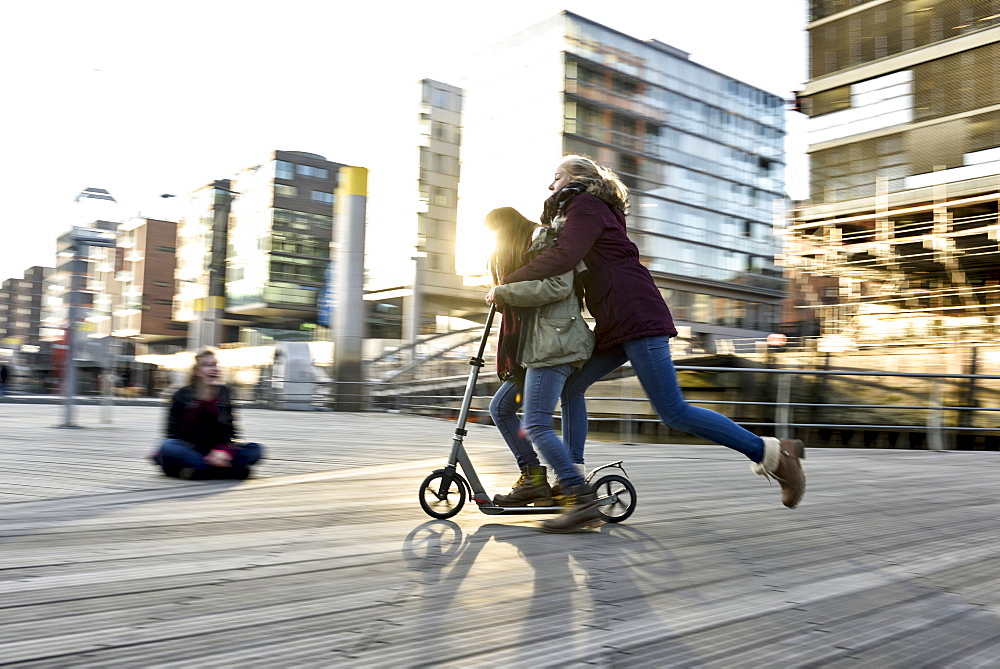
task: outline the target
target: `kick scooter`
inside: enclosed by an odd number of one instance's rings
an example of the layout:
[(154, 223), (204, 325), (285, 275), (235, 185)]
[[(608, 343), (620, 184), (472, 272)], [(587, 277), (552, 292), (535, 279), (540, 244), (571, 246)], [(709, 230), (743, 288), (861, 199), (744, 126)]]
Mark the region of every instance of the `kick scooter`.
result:
[[(430, 516), (439, 519), (450, 518), (462, 510), (467, 498), (476, 503), (480, 511), (489, 515), (526, 514), (560, 514), (565, 508), (558, 506), (529, 506), (511, 507), (495, 505), (479, 479), (464, 446), (463, 439), (468, 434), (465, 428), (480, 369), (484, 366), (484, 352), (494, 319), (496, 308), (491, 306), (476, 357), (469, 359), (472, 367), (461, 406), (449, 459), (445, 467), (434, 471), (424, 479), (420, 487), (419, 500), (422, 508)], [(596, 494), (599, 515), (603, 521), (615, 523), (625, 520), (633, 513), (636, 505), (636, 489), (626, 475), (621, 460), (596, 467), (584, 477)], [(610, 473), (608, 469), (617, 469), (621, 473)], [(458, 464), (462, 469), (464, 476), (458, 473)]]

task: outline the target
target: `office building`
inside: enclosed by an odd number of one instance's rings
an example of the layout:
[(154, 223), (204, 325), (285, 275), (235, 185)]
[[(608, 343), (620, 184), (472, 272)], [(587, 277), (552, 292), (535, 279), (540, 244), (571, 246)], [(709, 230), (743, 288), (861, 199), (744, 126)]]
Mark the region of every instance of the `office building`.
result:
[[(838, 336), (847, 346), (892, 344), (947, 340), (959, 334), (992, 337), (998, 331), (998, 200), (1000, 196), (1000, 3), (995, 0), (906, 0), (872, 1), (812, 0), (809, 26), (810, 79), (798, 98), (801, 109), (809, 115), (810, 199), (797, 207), (789, 239), (787, 265), (810, 300), (825, 335)], [(835, 281), (818, 292), (815, 276)]]
[(10, 346), (38, 345), (41, 323), (41, 312), (46, 276), (52, 272), (51, 268), (33, 266), (24, 272), (22, 278), (13, 278), (5, 280), (0, 288), (0, 341)]
[[(114, 279), (120, 264), (119, 249), (85, 245), (76, 250), (73, 240), (74, 230), (70, 229), (56, 240), (56, 263), (45, 284), (41, 316), (40, 338), (44, 341), (58, 341), (63, 339), (65, 329), (68, 325), (70, 302), (69, 295), (73, 287), (74, 274), (78, 280), (80, 288), (77, 305), (80, 309), (78, 330), (85, 339), (99, 339), (111, 335), (112, 322)], [(113, 234), (119, 225), (118, 221), (95, 220), (83, 229), (91, 229)]]
[(175, 290), (172, 307), (172, 319), (188, 323), (188, 348), (192, 350), (217, 346), (223, 342), (232, 340), (232, 332), (222, 330), (221, 314), (225, 301), (226, 260), (231, 206), (235, 194), (228, 178), (211, 182), (189, 194), (177, 227)]
[(492, 47), (470, 65), (471, 77), (464, 82), (461, 203), (460, 220), (467, 234), (480, 234), (484, 214), (496, 206), (513, 206), (536, 220), (560, 157), (568, 153), (585, 154), (614, 169), (632, 191), (629, 230), (680, 326), (688, 326), (711, 350), (718, 339), (759, 338), (772, 331), (778, 319), (785, 281), (773, 261), (779, 246), (772, 229), (784, 203), (784, 99), (692, 61), (688, 54), (659, 41), (637, 39), (569, 12), (563, 12)]
[(121, 267), (116, 275), (112, 299), (112, 335), (120, 340), (120, 353), (127, 355), (174, 352), (185, 347), (188, 325), (173, 319), (172, 312), (175, 290), (175, 275), (177, 252), (177, 222), (135, 216), (118, 226), (118, 247), (121, 251)]
[(331, 247), (334, 237), (334, 209), (339, 170), (344, 165), (326, 160), (323, 156), (306, 152), (275, 151), (265, 163), (242, 170), (232, 181), (237, 195), (233, 207), (230, 232), (230, 251), (226, 266), (227, 322), (255, 330), (265, 336), (281, 339), (300, 338), (309, 335), (301, 326), (314, 326), (326, 317), (320, 313), (322, 293), (335, 274), (331, 261)]
[(31, 378), (36, 367), (47, 359), (49, 347), (41, 341), (40, 335), (45, 282), (52, 269), (47, 267), (33, 266), (24, 272), (21, 278), (6, 279), (0, 287), (0, 349), (0, 359), (14, 365), (23, 372), (23, 376)]
[(334, 225), (334, 199), (340, 165), (315, 154), (289, 151), (274, 151), (264, 162), (243, 169), (231, 179), (217, 180), (192, 193), (177, 229), (177, 293), (174, 306), (174, 319), (189, 322), (188, 347), (192, 349), (234, 342), (259, 343), (277, 339), (311, 338), (311, 331), (320, 319), (319, 299), (333, 271), (330, 264)]
[(429, 79), (420, 81), (421, 103), (419, 121), (421, 130), (419, 152), (417, 239), (413, 296), (404, 302), (404, 340), (413, 341), (418, 334), (450, 330), (451, 325), (446, 319), (475, 317), (483, 311), (482, 288), (465, 286), (462, 276), (456, 272), (457, 210), (459, 200), (462, 92), (458, 87)]

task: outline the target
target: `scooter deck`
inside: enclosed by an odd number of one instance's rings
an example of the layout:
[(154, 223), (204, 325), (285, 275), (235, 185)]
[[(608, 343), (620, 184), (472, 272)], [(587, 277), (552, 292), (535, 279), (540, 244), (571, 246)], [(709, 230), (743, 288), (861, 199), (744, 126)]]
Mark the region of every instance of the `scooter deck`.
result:
[[(559, 514), (566, 510), (566, 507), (558, 506), (533, 506), (505, 507), (489, 504), (482, 504), (477, 507), (484, 513), (490, 515), (536, 514)], [(597, 506), (605, 506), (617, 502), (617, 496), (602, 497), (597, 499)]]
[(558, 514), (563, 512), (566, 508), (559, 506), (545, 506), (539, 507), (531, 506), (505, 507), (484, 504), (478, 506), (479, 510), (488, 515), (503, 515), (526, 514)]

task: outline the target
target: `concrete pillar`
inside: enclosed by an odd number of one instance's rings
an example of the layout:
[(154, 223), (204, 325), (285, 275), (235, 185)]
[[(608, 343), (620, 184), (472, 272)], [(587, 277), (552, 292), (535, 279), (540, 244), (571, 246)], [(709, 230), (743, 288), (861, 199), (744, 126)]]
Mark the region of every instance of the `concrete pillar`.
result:
[(334, 361), (336, 378), (335, 409), (339, 411), (361, 411), (365, 407), (362, 368), (362, 357), (366, 315), (363, 297), (365, 233), (368, 169), (347, 166), (340, 168), (336, 198), (335, 232), (336, 266), (335, 294), (333, 318)]
[[(403, 321), (402, 336), (405, 343), (415, 345), (420, 336), (421, 314), (423, 308), (422, 291), (422, 281), (426, 258), (418, 255), (414, 257), (414, 279), (412, 295), (403, 299)], [(411, 346), (408, 357), (410, 361), (416, 359), (416, 346)]]

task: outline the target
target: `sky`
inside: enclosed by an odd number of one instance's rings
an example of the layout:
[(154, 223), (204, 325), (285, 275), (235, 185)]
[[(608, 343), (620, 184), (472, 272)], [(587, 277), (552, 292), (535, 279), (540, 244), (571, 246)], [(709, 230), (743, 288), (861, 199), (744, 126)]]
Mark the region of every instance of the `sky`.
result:
[[(788, 99), (806, 82), (806, 0), (615, 0), (509, 0), (503, 3), (448, 0), (400, 3), (364, 3), (341, 0), (284, 0), (278, 4), (223, 0), (125, 1), (36, 0), (5, 4), (0, 11), (0, 75), (5, 101), (0, 130), (0, 280), (20, 276), (30, 265), (53, 265), (56, 238), (88, 215), (73, 200), (84, 187), (106, 188), (118, 201), (119, 216), (166, 215), (178, 199), (164, 200), (160, 194), (179, 195), (265, 159), (272, 149), (316, 152), (331, 160), (369, 168), (369, 241), (367, 263), (375, 274), (401, 266), (412, 253), (413, 232), (419, 80), (426, 77), (461, 86), (464, 64), (476, 52), (564, 9), (640, 39), (654, 38), (690, 53), (694, 61)], [(802, 118), (789, 114), (787, 191), (795, 199), (807, 197)], [(547, 194), (540, 184), (539, 201)]]

